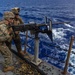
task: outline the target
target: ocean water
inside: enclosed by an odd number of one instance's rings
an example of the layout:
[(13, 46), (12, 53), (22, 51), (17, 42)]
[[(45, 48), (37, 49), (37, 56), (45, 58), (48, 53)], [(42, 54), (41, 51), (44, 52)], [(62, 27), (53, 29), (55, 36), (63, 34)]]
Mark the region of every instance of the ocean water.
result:
[[(68, 50), (71, 37), (73, 34), (75, 37), (75, 0), (61, 0), (63, 1), (59, 0), (37, 0), (39, 1), (35, 0), (0, 0), (0, 19), (2, 19), (3, 14), (5, 11), (9, 11), (12, 9), (10, 8), (16, 7), (20, 7), (21, 9), (20, 15), (23, 19), (25, 23), (32, 22), (32, 21), (38, 23), (44, 23), (45, 21), (44, 17), (46, 16), (52, 20), (52, 23), (57, 22), (71, 22), (68, 24), (64, 23), (62, 24), (56, 25), (58, 24), (52, 25), (53, 33), (53, 42), (51, 42), (51, 41), (46, 34), (41, 34), (40, 32), (39, 36), (40, 38), (39, 57), (45, 61), (54, 65), (62, 69), (64, 68), (64, 63), (61, 62), (64, 61), (65, 61), (67, 53), (66, 50)], [(75, 41), (74, 41), (72, 49), (72, 52), (70, 58), (68, 70), (72, 75), (75, 75)], [(34, 44), (34, 40), (30, 39), (28, 39), (28, 44), (32, 47), (31, 49), (27, 49), (30, 53), (34, 54), (33, 46)], [(21, 35), (22, 44), (24, 44), (25, 38), (25, 37)], [(57, 59), (55, 60), (53, 59)], [(30, 36), (30, 33), (29, 34)], [(58, 59), (58, 62), (57, 60)]]

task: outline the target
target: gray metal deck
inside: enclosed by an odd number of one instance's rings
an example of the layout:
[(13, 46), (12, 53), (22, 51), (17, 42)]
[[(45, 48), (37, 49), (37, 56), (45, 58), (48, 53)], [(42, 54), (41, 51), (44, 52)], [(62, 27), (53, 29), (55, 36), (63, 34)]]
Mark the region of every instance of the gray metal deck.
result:
[(0, 75), (16, 75), (14, 73), (10, 71), (5, 73), (1, 70), (3, 70), (3, 65), (4, 59), (0, 53)]
[[(37, 71), (37, 69), (33, 67), (29, 64), (27, 63), (23, 60), (14, 54), (13, 55), (14, 64), (13, 62), (14, 65), (12, 65), (16, 68), (12, 71), (6, 72), (5, 73), (1, 70), (3, 70), (3, 65), (4, 59), (2, 55), (0, 53), (0, 75), (43, 75), (41, 73)], [(30, 59), (28, 55), (25, 55), (25, 59), (26, 58), (29, 60)]]
[[(50, 64), (43, 61), (44, 62), (40, 63), (39, 68), (44, 71), (47, 75), (63, 75), (62, 72), (64, 72), (60, 69)], [(65, 74), (68, 75), (72, 75), (69, 73)]]
[[(41, 70), (48, 75), (64, 75), (62, 73), (63, 71), (62, 70), (57, 68), (54, 66), (50, 64), (45, 62), (46, 61), (42, 61), (37, 67), (39, 67), (40, 71)], [(4, 61), (4, 59), (0, 53), (0, 75), (18, 75), (16, 74), (15, 73), (10, 71), (6, 73), (2, 72), (3, 67), (2, 64)], [(28, 53), (29, 57), (27, 56), (24, 57), (26, 58), (32, 62), (34, 57), (33, 55), (29, 54)], [(72, 75), (69, 73), (67, 73), (67, 75)], [(22, 74), (25, 75), (26, 75), (26, 74)], [(31, 56), (31, 60), (30, 58)], [(35, 75), (34, 73), (33, 75)], [(14, 59), (15, 61), (15, 58)], [(27, 74), (27, 75), (28, 75), (29, 74)]]
[[(46, 75), (65, 75), (61, 73), (64, 72), (60, 69), (44, 61), (40, 59), (42, 62), (38, 65), (37, 65), (41, 71), (42, 70), (45, 74), (46, 72)], [(34, 56), (28, 53), (29, 55), (30, 58), (31, 56), (31, 60), (30, 61), (32, 62), (34, 58)], [(65, 74), (68, 75), (72, 75), (69, 73)]]

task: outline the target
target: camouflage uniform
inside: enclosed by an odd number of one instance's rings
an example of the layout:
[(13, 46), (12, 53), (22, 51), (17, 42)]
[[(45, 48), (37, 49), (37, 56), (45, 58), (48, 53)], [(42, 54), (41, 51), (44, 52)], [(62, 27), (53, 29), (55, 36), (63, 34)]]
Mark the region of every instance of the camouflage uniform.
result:
[[(13, 39), (15, 43), (16, 47), (19, 53), (21, 50), (21, 44), (19, 32), (17, 34), (15, 31), (15, 37)], [(23, 22), (21, 18), (19, 17), (16, 19), (15, 17), (14, 21), (14, 25), (24, 24), (23, 23)]]
[(5, 61), (3, 71), (5, 72), (9, 71), (14, 70), (14, 66), (11, 64), (13, 63), (12, 60), (12, 54), (7, 46), (6, 47), (5, 41), (7, 40), (9, 43), (12, 38), (11, 33), (13, 32), (11, 27), (9, 32), (8, 28), (8, 24), (9, 25), (13, 23), (14, 14), (11, 12), (5, 12), (3, 15), (4, 21), (0, 22), (0, 52), (4, 57)]
[[(20, 38), (19, 31), (17, 31), (13, 34), (15, 34), (15, 37), (13, 37), (13, 40), (15, 44), (18, 51), (19, 53), (21, 50), (21, 42)], [(19, 10), (14, 8), (11, 10), (16, 16), (17, 13), (18, 18), (15, 17), (14, 20), (13, 25), (17, 25), (24, 24), (24, 23), (21, 18), (18, 14), (19, 14)], [(6, 42), (6, 44), (11, 50), (11, 42), (9, 43), (10, 42)]]
[(5, 61), (4, 66), (7, 67), (11, 65), (12, 65), (12, 55), (9, 49), (6, 45), (5, 42), (6, 40), (10, 41), (10, 35), (8, 33), (7, 29), (7, 25), (3, 24), (0, 24), (0, 52), (4, 57)]

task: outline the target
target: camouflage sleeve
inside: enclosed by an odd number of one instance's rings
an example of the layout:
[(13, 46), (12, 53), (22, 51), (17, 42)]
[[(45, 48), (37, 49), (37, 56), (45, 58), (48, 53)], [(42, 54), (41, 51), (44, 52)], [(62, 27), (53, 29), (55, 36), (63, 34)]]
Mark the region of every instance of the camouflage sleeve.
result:
[(19, 17), (20, 24), (24, 24), (24, 23), (21, 17)]
[(10, 36), (8, 32), (7, 27), (5, 24), (1, 24), (3, 25), (0, 25), (0, 29), (5, 36), (5, 38), (8, 38), (6, 39), (10, 38)]

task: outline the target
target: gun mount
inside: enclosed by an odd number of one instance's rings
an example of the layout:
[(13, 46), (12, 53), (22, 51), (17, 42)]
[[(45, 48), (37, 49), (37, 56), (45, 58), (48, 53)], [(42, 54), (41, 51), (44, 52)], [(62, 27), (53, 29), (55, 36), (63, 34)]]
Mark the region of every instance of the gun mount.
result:
[(45, 24), (40, 24), (32, 23), (28, 23), (30, 24), (17, 25), (19, 26), (13, 25), (11, 26), (14, 32), (17, 31), (25, 32), (26, 31), (32, 31), (35, 36), (34, 40), (35, 38), (35, 42), (34, 51), (35, 51), (34, 56), (34, 60), (32, 62), (37, 65), (42, 61), (38, 59), (39, 50), (38, 52), (39, 48), (39, 39), (38, 34), (41, 33), (46, 33), (49, 37), (51, 40), (52, 41), (53, 41), (52, 34), (52, 27), (50, 30), (51, 24), (49, 28), (49, 25)]

